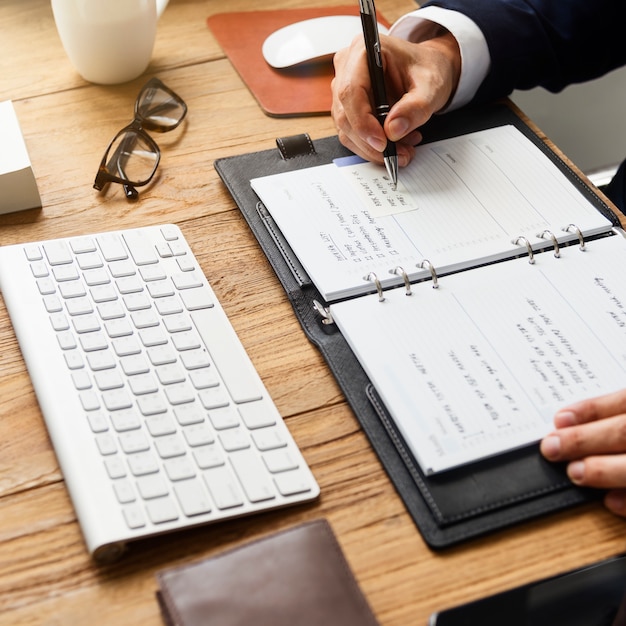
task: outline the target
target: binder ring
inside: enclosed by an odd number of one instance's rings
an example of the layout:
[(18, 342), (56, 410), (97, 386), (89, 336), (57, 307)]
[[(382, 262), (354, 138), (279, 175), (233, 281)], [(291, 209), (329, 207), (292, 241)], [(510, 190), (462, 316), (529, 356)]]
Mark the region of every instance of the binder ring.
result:
[(379, 302), (383, 302), (385, 299), (381, 283), (377, 276), (374, 272), (370, 272), (364, 279), (368, 281), (374, 282), (378, 293)]
[(323, 306), (318, 300), (313, 300), (313, 306), (316, 312), (321, 316), (322, 320), (322, 324), (327, 325), (335, 324), (329, 308)]
[(399, 266), (391, 270), (390, 269), (390, 273), (397, 275), (401, 275), (404, 281), (406, 290), (406, 296), (412, 295), (411, 285), (407, 274), (405, 270), (400, 266)]
[(585, 241), (582, 233), (579, 227), (574, 224), (570, 224), (566, 227), (562, 229), (566, 232), (570, 232), (572, 229), (575, 230), (579, 240), (579, 246), (580, 250), (585, 251), (586, 247)]
[(545, 239), (547, 235), (552, 241), (554, 249), (554, 256), (559, 259), (560, 255), (560, 250), (558, 242), (556, 236), (550, 230), (545, 230), (537, 236), (543, 239)]
[(526, 246), (528, 253), (529, 264), (535, 264), (534, 253), (532, 247), (530, 243), (527, 238), (523, 236), (519, 236), (511, 242), (515, 245), (519, 245), (523, 244)]
[(437, 289), (439, 285), (438, 284), (438, 278), (434, 267), (429, 260), (425, 259), (418, 263), (416, 267), (423, 268), (427, 267), (431, 274), (433, 285), (432, 284), (433, 289)]

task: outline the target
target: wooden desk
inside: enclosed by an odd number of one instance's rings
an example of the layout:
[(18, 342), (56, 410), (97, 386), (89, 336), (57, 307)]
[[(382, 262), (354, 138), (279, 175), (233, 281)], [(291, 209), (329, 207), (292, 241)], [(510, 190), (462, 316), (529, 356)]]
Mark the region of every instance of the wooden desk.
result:
[[(91, 186), (101, 155), (112, 135), (130, 120), (134, 99), (146, 76), (123, 86), (107, 87), (86, 84), (71, 68), (56, 34), (49, 0), (4, 0), (0, 5), (0, 100), (13, 99), (41, 191), (44, 209), (0, 217), (0, 244), (171, 221), (180, 225), (322, 487), (321, 499), (313, 504), (137, 543), (125, 560), (102, 568), (88, 557), (4, 304), (0, 299), (0, 624), (125, 624), (160, 625), (161, 621), (155, 595), (155, 571), (204, 557), (268, 533), (319, 516), (328, 518), (373, 609), (384, 626), (424, 625), (432, 611), (622, 552), (626, 524), (596, 504), (551, 516), (438, 554), (427, 549), (319, 354), (305, 337), (278, 282), (212, 165), (215, 158), (273, 147), (275, 137), (308, 131), (314, 139), (334, 133), (330, 117), (275, 119), (264, 116), (204, 24), (207, 16), (220, 11), (259, 9), (253, 0), (172, 0), (161, 20), (151, 69), (187, 101), (190, 113), (184, 130), (157, 137), (163, 154), (158, 183), (143, 192), (138, 203), (128, 204), (117, 185), (101, 196)], [(414, 6), (412, 0), (379, 0), (379, 9), (391, 22)], [(345, 0), (267, 0), (263, 8), (345, 4)]]

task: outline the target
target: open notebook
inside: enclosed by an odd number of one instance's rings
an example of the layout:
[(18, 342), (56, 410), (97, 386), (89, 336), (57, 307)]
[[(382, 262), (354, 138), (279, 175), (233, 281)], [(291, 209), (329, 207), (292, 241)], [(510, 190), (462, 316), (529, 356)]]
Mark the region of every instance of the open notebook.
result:
[[(621, 291), (618, 278), (622, 243), (616, 216), (597, 193), (509, 107), (502, 103), (435, 116), (421, 129), (424, 139), (413, 167), (400, 170), (400, 198), (386, 195), (385, 169), (356, 163), (335, 136), (299, 142), (303, 137), (280, 138), (279, 146), (290, 145), (287, 160), (277, 148), (219, 159), (214, 164), (272, 266), (308, 339), (319, 349), (413, 520), (430, 547), (438, 549), (601, 497), (601, 492), (573, 486), (562, 465), (544, 460), (535, 441), (551, 426), (552, 408), (576, 393), (595, 393), (594, 383), (608, 388), (621, 377)], [(512, 406), (521, 408), (524, 427), (508, 419), (490, 420)], [(418, 193), (419, 209), (401, 205)], [(433, 426), (440, 428), (435, 443), (426, 439)], [(593, 358), (577, 360), (568, 350), (590, 354)], [(599, 267), (605, 290), (595, 278)], [(568, 335), (554, 333), (559, 326), (568, 330)], [(547, 327), (551, 313), (558, 325)], [(392, 199), (400, 209), (390, 211)]]
[(536, 442), (551, 429), (555, 409), (569, 402), (620, 388), (626, 378), (626, 284), (621, 278), (626, 262), (626, 243), (621, 236), (597, 237), (614, 233), (613, 226), (537, 146), (510, 124), (421, 145), (412, 164), (400, 172), (398, 189), (394, 192), (383, 167), (348, 157), (328, 164), (252, 179), (253, 187), (326, 302), (319, 308), (340, 330), (369, 377), (407, 445), (425, 474), (435, 473)]

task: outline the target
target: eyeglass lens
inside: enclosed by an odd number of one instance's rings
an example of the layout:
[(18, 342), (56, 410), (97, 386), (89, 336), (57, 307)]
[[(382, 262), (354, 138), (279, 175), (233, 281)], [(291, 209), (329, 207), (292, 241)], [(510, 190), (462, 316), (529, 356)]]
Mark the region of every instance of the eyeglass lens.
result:
[(177, 127), (185, 116), (187, 109), (185, 103), (174, 93), (161, 84), (156, 86), (150, 81), (141, 91), (136, 102), (135, 112), (145, 128), (161, 132), (166, 132)]

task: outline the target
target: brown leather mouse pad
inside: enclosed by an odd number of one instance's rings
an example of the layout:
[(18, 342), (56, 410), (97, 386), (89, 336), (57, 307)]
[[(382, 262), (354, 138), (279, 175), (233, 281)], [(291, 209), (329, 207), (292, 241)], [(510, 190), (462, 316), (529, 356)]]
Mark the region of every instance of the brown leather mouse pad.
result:
[[(327, 61), (302, 65), (291, 69), (276, 70), (265, 61), (262, 52), (263, 41), (272, 33), (282, 27), (304, 20), (331, 15), (358, 15), (358, 4), (351, 6), (240, 12), (214, 14), (207, 19), (208, 26), (229, 59), (265, 113), (275, 117), (329, 114), (331, 106), (330, 84), (334, 75), (332, 63)], [(390, 24), (378, 13), (378, 21), (386, 27)]]

